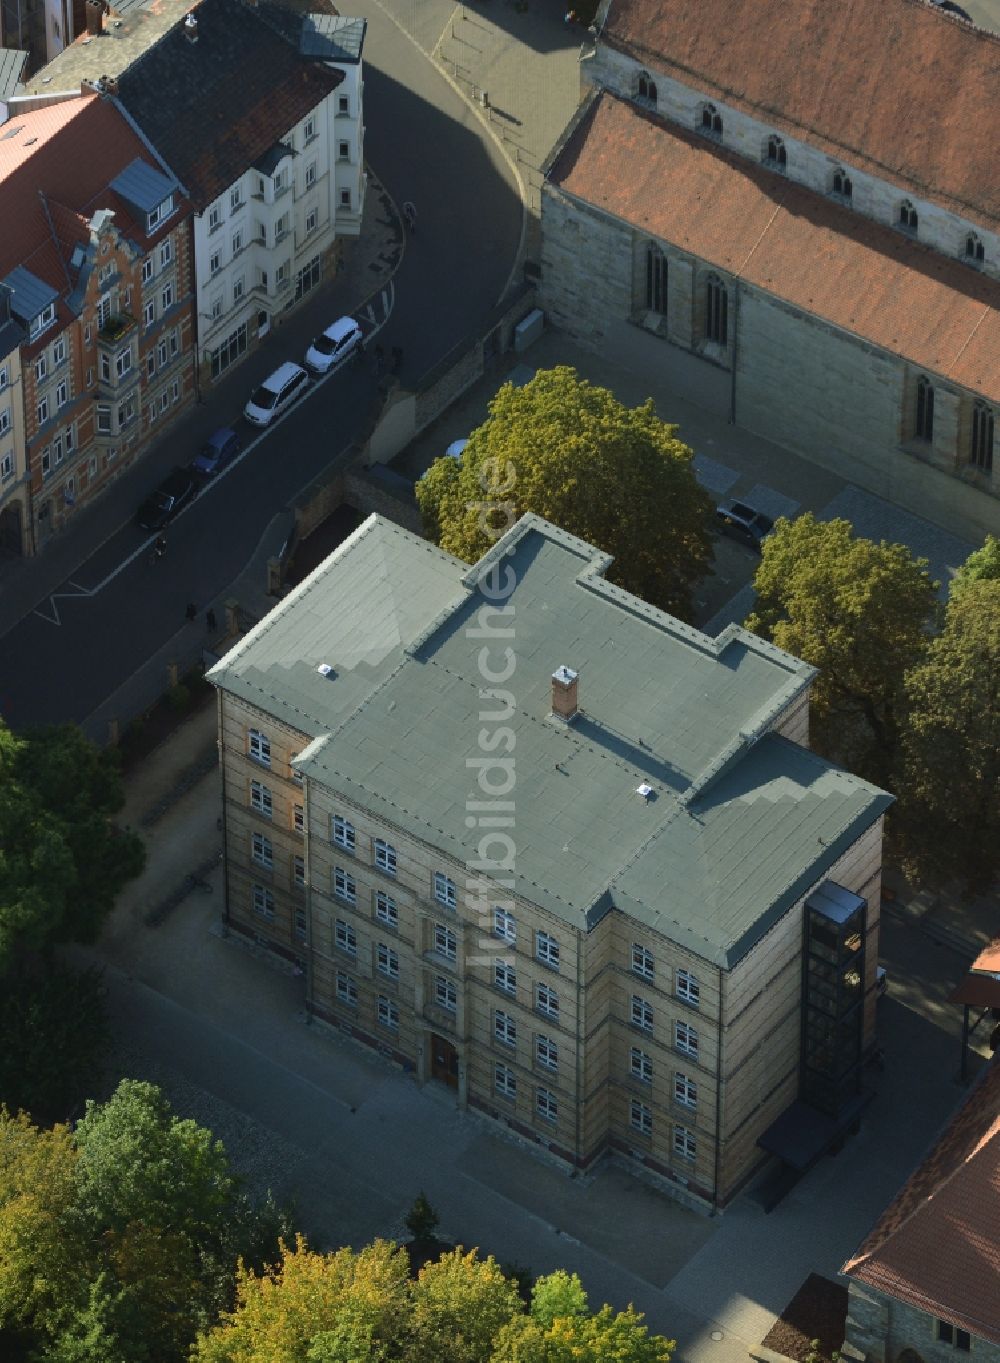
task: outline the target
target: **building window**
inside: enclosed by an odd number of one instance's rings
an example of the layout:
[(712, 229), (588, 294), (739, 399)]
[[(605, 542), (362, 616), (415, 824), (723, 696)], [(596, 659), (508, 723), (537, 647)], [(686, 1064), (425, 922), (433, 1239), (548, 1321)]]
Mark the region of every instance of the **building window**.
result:
[(102, 353), (100, 356), (100, 370), (102, 382), (110, 382), (111, 378), (111, 360), (109, 355)]
[(399, 1030), (399, 1011), (397, 1003), (388, 997), (379, 995), (377, 1001), (377, 1018), (378, 1024), (392, 1030)]
[(250, 729), (247, 734), (248, 754), (251, 759), (267, 767), (271, 766), (271, 747), (269, 737), (261, 731)]
[(342, 95), (338, 97), (338, 113), (343, 114), (349, 114), (349, 97)]
[(143, 313), (143, 326), (147, 329), (152, 326), (155, 321), (156, 315), (155, 300), (151, 300), (144, 304)]
[(558, 1069), (558, 1044), (546, 1036), (538, 1034), (535, 1039), (535, 1056), (537, 1064), (554, 1071)]
[(339, 815), (334, 815), (332, 819), (332, 841), (337, 845), (353, 853), (356, 848), (356, 835), (354, 827), (347, 819)]
[(457, 936), (451, 928), (441, 924), (434, 924), (434, 950), (451, 962), (455, 962), (457, 955)]
[(720, 139), (723, 132), (723, 120), (713, 104), (708, 103), (701, 107), (700, 130), (706, 134)]
[(222, 221), (221, 206), (219, 203), (214, 203), (209, 210), (208, 221), (209, 231), (213, 232), (220, 226)]
[(349, 142), (345, 140), (341, 140), (338, 144), (338, 160), (343, 162), (349, 160), (350, 149)]
[(233, 214), (240, 210), (243, 205), (242, 192), (242, 186), (236, 185), (230, 189), (230, 213)]
[(42, 425), (49, 419), (48, 398), (42, 398), (37, 405), (36, 413), (38, 425)]
[(49, 447), (45, 447), (42, 451), (40, 461), (43, 478), (48, 477), (51, 473), (51, 452)]
[(967, 235), (965, 242), (965, 258), (968, 262), (979, 264), (984, 262), (984, 245), (981, 239), (975, 233), (971, 233)]
[(9, 453), (4, 455), (0, 461), (0, 481), (7, 482), (13, 477), (14, 469), (13, 455)]
[(7, 407), (0, 409), (0, 435), (4, 435), (10, 429), (11, 419), (11, 409), (8, 405)]
[(272, 180), (273, 189), (275, 197), (281, 194), (286, 188), (286, 174), (284, 168), (273, 175)]
[(318, 217), (318, 212), (314, 207), (307, 215), (305, 221), (305, 234), (308, 235), (314, 231), (317, 225)]
[(728, 292), (726, 286), (718, 276), (713, 274), (709, 276), (706, 282), (706, 339), (723, 347), (728, 344)]
[(514, 1073), (509, 1067), (498, 1063), (495, 1067), (495, 1091), (503, 1098), (516, 1099), (517, 1083)]
[(161, 243), (159, 253), (159, 260), (160, 268), (166, 268), (173, 261), (172, 244), (171, 240), (169, 237)]
[(292, 859), (293, 883), (296, 887), (301, 888), (305, 887), (305, 861), (303, 856), (295, 854)]
[(58, 410), (65, 406), (68, 401), (68, 386), (66, 382), (62, 381), (57, 386), (55, 396), (55, 407)]
[(231, 244), (232, 255), (235, 257), (243, 248), (243, 232), (242, 228), (238, 228), (232, 233)]
[(700, 985), (696, 976), (684, 969), (678, 969), (676, 974), (675, 992), (679, 998), (695, 1007), (699, 1007), (700, 999)]
[(655, 105), (657, 101), (657, 87), (650, 75), (643, 70), (638, 76), (636, 90), (638, 99)]
[(358, 1001), (358, 993), (356, 981), (350, 976), (343, 972), (338, 971), (336, 978), (336, 994), (338, 1001), (353, 1007), (357, 1007)]
[(0, 365), (0, 393), (9, 385), (9, 375), (10, 373), (8, 365)]
[(161, 293), (161, 307), (164, 312), (168, 310), (173, 304), (173, 285), (169, 282), (163, 286)]
[(494, 907), (494, 935), (513, 945), (516, 941), (516, 925), (514, 913), (499, 907)]
[(217, 320), (222, 317), (223, 309), (223, 297), (220, 292), (211, 302), (210, 311), (211, 320)]
[(252, 859), (259, 864), (269, 869), (273, 869), (273, 851), (271, 842), (266, 836), (259, 832), (253, 832), (252, 837)]
[(516, 971), (515, 967), (497, 960), (494, 964), (494, 983), (496, 987), (509, 994), (516, 995)]
[(832, 182), (832, 193), (837, 196), (847, 201), (852, 200), (853, 192), (853, 186), (850, 178), (842, 169), (838, 168), (833, 171)]
[(53, 343), (52, 352), (52, 359), (53, 367), (57, 367), (66, 361), (67, 355), (67, 349), (65, 337), (60, 337)]
[(347, 921), (337, 919), (335, 925), (335, 944), (338, 949), (352, 956), (357, 956), (357, 940), (354, 926)]
[(211, 254), (209, 263), (210, 267), (210, 275), (215, 276), (221, 270), (221, 252), (217, 249)]
[(787, 164), (787, 153), (782, 139), (776, 135), (771, 134), (766, 142), (765, 157), (767, 164), (773, 168), (784, 170)]
[(147, 284), (152, 280), (154, 267), (152, 256), (147, 256), (143, 261), (141, 267), (141, 282), (143, 285)]
[(984, 403), (978, 401), (974, 404), (971, 434), (970, 463), (984, 472), (992, 472), (995, 424), (993, 411)]
[(112, 314), (112, 298), (110, 293), (102, 296), (97, 306), (96, 319), (99, 330), (103, 330), (107, 326)]
[(652, 1136), (652, 1113), (649, 1107), (636, 1099), (631, 1099), (630, 1104), (630, 1126), (645, 1136)]
[(306, 144), (316, 136), (316, 121), (314, 116), (310, 116), (303, 124), (303, 139)]
[(651, 1083), (653, 1078), (653, 1064), (649, 1055), (637, 1047), (632, 1047), (630, 1053), (630, 1070), (632, 1077), (644, 1083)]
[(457, 892), (455, 883), (446, 875), (441, 872), (434, 872), (434, 896), (439, 902), (452, 909), (457, 908)]
[(349, 210), (352, 206), (352, 196), (350, 188), (342, 188), (340, 191), (340, 206)]
[(654, 1012), (651, 1004), (641, 996), (633, 995), (631, 999), (630, 1017), (632, 1025), (649, 1032), (653, 1032), (654, 1020)]
[(934, 406), (934, 388), (924, 375), (917, 380), (916, 392), (915, 438), (929, 442), (933, 440)]
[(909, 200), (904, 200), (899, 207), (897, 217), (897, 224), (901, 229), (911, 233), (916, 233), (918, 226), (918, 212)]
[(501, 1010), (495, 1010), (494, 1015), (494, 1035), (497, 1041), (512, 1047), (516, 1046), (516, 1021), (511, 1015)]
[(667, 312), (667, 286), (668, 270), (666, 258), (660, 248), (652, 243), (648, 243), (646, 250), (646, 308), (661, 315)]
[(243, 297), (245, 293), (245, 274), (241, 274), (233, 280), (232, 291), (234, 305), (238, 303)]
[(545, 932), (540, 931), (536, 933), (536, 959), (543, 964), (554, 970), (559, 970), (560, 952), (559, 941)]
[(697, 1108), (697, 1085), (695, 1081), (682, 1072), (675, 1072), (674, 1076), (673, 1093), (674, 1101), (683, 1106), (693, 1109)]
[(346, 902), (352, 904), (356, 903), (357, 893), (355, 880), (346, 870), (340, 867), (335, 867), (333, 874), (333, 887), (335, 895)]
[(315, 159), (307, 165), (305, 171), (305, 188), (309, 189), (315, 184), (317, 176), (317, 167)]
[(266, 887), (255, 883), (252, 887), (252, 903), (254, 912), (268, 920), (273, 920), (275, 911), (275, 901), (272, 892)]
[(55, 304), (51, 303), (32, 320), (29, 329), (29, 338), (33, 341), (55, 322), (56, 316)]
[(46, 354), (42, 353), (36, 359), (34, 367), (35, 380), (36, 384), (40, 384), (46, 380), (48, 369), (48, 362)]
[(539, 983), (536, 987), (536, 994), (535, 1001), (537, 1011), (556, 1020), (559, 1016), (559, 1003), (558, 996), (555, 990), (545, 984)]
[(171, 194), (151, 212), (147, 214), (147, 235), (153, 232), (160, 223), (172, 214), (174, 210), (173, 195)]
[(304, 807), (300, 804), (293, 804), (293, 825), (294, 831), (300, 835), (304, 833)]
[(390, 896), (379, 890), (375, 897), (375, 915), (379, 920), (398, 930), (398, 909), (395, 900)]
[(109, 406), (99, 405), (96, 409), (96, 428), (98, 433), (103, 434), (107, 434), (111, 432), (111, 410)]
[(71, 454), (75, 447), (75, 424), (70, 424), (65, 431), (65, 442), (67, 455)]
[(453, 1013), (457, 1012), (457, 989), (454, 981), (446, 977), (435, 976), (434, 995), (436, 1004), (446, 1011)]
[(382, 839), (374, 839), (374, 862), (376, 867), (388, 875), (395, 876), (397, 871), (397, 854), (394, 847)]
[(168, 363), (169, 357), (167, 340), (164, 338), (158, 342), (157, 351), (158, 364), (161, 368)]
[(937, 1319), (936, 1324), (936, 1333), (938, 1341), (947, 1344), (960, 1351), (969, 1352), (971, 1347), (971, 1340), (969, 1332), (965, 1331), (942, 1319)]
[(386, 944), (379, 942), (377, 946), (376, 963), (379, 972), (394, 980), (399, 979), (399, 960), (398, 953)]
[(695, 1133), (680, 1125), (675, 1125), (673, 1135), (673, 1150), (675, 1155), (687, 1160), (695, 1161), (697, 1150)]
[(558, 1118), (558, 1103), (555, 1095), (545, 1088), (537, 1088), (536, 1093), (536, 1111), (539, 1117), (554, 1124)]
[(674, 1027), (674, 1042), (676, 1050), (697, 1059), (699, 1047), (697, 1030), (684, 1021), (676, 1021)]
[(58, 467), (63, 461), (63, 439), (61, 434), (57, 434), (53, 439), (52, 446), (53, 463)]
[(655, 964), (652, 952), (639, 944), (633, 944), (631, 950), (631, 968), (633, 972), (650, 981), (654, 979), (655, 973)]
[(250, 800), (251, 808), (268, 818), (272, 817), (273, 810), (272, 803), (272, 793), (270, 789), (254, 779), (250, 784)]
[(175, 379), (171, 384), (171, 400), (175, 403), (179, 401), (180, 395), (180, 381)]

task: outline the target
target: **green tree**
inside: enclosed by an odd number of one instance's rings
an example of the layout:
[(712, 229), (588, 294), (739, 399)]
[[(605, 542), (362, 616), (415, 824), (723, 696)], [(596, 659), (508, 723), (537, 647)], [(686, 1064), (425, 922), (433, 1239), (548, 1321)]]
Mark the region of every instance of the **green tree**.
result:
[(415, 1241), (423, 1241), (431, 1239), (439, 1223), (439, 1217), (432, 1207), (424, 1192), (420, 1191), (406, 1217), (404, 1223)]
[(555, 1317), (549, 1322), (536, 1318), (533, 1308), (531, 1316), (513, 1320), (499, 1332), (489, 1363), (612, 1363), (669, 1363), (676, 1343), (661, 1336), (650, 1335), (641, 1315), (630, 1306), (626, 1311), (616, 1313), (606, 1304), (595, 1314), (583, 1311)]
[(33, 967), (10, 972), (0, 989), (0, 1033), (5, 1041), (0, 1053), (0, 1100), (12, 1111), (26, 1109), (40, 1124), (67, 1118), (93, 1089), (108, 1036), (100, 973), (93, 969), (78, 972), (56, 964), (48, 968), (39, 962)]
[(556, 1318), (585, 1315), (588, 1310), (588, 1300), (580, 1279), (576, 1272), (571, 1275), (561, 1269), (538, 1279), (532, 1292), (531, 1317), (545, 1328), (549, 1328)]
[(17, 949), (49, 950), (57, 941), (94, 939), (122, 886), (141, 871), (145, 853), (140, 839), (115, 827), (110, 817), (121, 808), (124, 796), (114, 756), (99, 750), (73, 725), (55, 726), (16, 735), (0, 723), (0, 970), (10, 968)]
[(608, 579), (651, 603), (686, 619), (691, 613), (691, 586), (708, 572), (711, 563), (710, 500), (694, 478), (692, 451), (676, 437), (677, 428), (658, 419), (651, 399), (635, 409), (626, 408), (610, 391), (583, 381), (571, 367), (539, 371), (523, 388), (506, 383), (491, 402), (487, 422), (473, 432), (460, 462), (445, 457), (437, 461), (417, 484), (417, 497), (428, 534), (445, 550), (473, 563), (524, 513), (533, 511), (614, 556)]
[(970, 554), (966, 561), (958, 569), (950, 585), (950, 594), (953, 598), (969, 583), (984, 580), (1000, 580), (1000, 539), (988, 534), (983, 546)]
[(757, 601), (746, 627), (819, 669), (812, 691), (811, 719), (813, 747), (872, 780), (883, 783), (889, 779), (898, 746), (903, 675), (922, 658), (929, 641), (929, 628), (936, 616), (936, 587), (926, 570), (926, 560), (914, 558), (906, 546), (857, 538), (846, 520), (818, 521), (810, 512), (793, 521), (781, 520), (763, 547), (762, 561), (754, 579)]
[(906, 721), (897, 786), (900, 802), (894, 824), (907, 868), (918, 878), (931, 882), (958, 881), (971, 891), (987, 890), (1000, 874), (1000, 579), (984, 576), (967, 580), (948, 602), (942, 631), (930, 643), (924, 661), (909, 671), (905, 680)]
[(284, 1246), (281, 1263), (259, 1274), (240, 1266), (236, 1305), (215, 1326), (200, 1333), (192, 1353), (193, 1363), (379, 1363), (401, 1357), (409, 1327), (408, 1260), (405, 1252), (381, 1240), (357, 1253), (347, 1247), (327, 1256), (310, 1251), (301, 1235), (292, 1248)]
[(413, 1363), (438, 1363), (446, 1357), (450, 1363), (489, 1363), (495, 1338), (503, 1326), (516, 1316), (523, 1315), (523, 1304), (516, 1286), (505, 1278), (492, 1256), (484, 1260), (477, 1259), (475, 1251), (465, 1252), (459, 1248), (422, 1268), (411, 1290), (413, 1335), (408, 1358)]

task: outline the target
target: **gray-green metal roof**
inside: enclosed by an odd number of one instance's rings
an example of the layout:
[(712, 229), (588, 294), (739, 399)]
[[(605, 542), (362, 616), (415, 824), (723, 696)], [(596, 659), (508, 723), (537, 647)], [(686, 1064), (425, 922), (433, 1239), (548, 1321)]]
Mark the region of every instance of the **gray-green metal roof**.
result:
[[(474, 862), (482, 829), (466, 827), (469, 800), (485, 798), (476, 783), (483, 734), (509, 728), (514, 769), (515, 891), (583, 930), (616, 906), (718, 964), (731, 965), (819, 878), (890, 802), (887, 795), (769, 731), (774, 719), (810, 684), (813, 669), (735, 626), (711, 639), (605, 582), (606, 556), (536, 517), (527, 516), (473, 569), (377, 516), (370, 519), (209, 673), (213, 682), (297, 727), (315, 740), (298, 762), (308, 776), (462, 862)], [(564, 663), (579, 673), (579, 715), (570, 725), (550, 717), (551, 674)], [(483, 713), (506, 708), (481, 673), (481, 649), (496, 670), (509, 646), (516, 662), (511, 678), (494, 686), (513, 698), (510, 716), (484, 721)], [(490, 613), (478, 576), (495, 565), (499, 582), (513, 581), (504, 618)], [(648, 801), (635, 793), (642, 781), (654, 788)]]

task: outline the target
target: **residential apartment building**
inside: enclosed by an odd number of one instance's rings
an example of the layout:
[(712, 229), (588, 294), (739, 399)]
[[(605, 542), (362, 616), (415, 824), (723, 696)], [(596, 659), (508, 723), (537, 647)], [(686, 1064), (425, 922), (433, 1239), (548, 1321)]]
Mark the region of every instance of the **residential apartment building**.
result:
[(0, 552), (20, 554), (22, 542), (22, 525), (24, 517), (25, 447), (23, 426), (24, 412), (21, 387), (20, 347), (25, 337), (24, 329), (13, 317), (10, 306), (11, 290), (0, 284)]
[(1000, 489), (1000, 202), (989, 165), (1000, 131), (1000, 107), (992, 96), (1000, 71), (1000, 39), (923, 0), (849, 0), (833, 7), (818, 0), (777, 0), (767, 7), (717, 0), (692, 6), (677, 0), (603, 0), (580, 66), (590, 93), (548, 163), (543, 202), (542, 296), (553, 319), (589, 346), (606, 347), (635, 370), (668, 376), (730, 420), (921, 511), (931, 497), (996, 532)]
[(849, 1279), (848, 1318), (843, 1357), (851, 1363), (951, 1363), (965, 1355), (983, 1363), (1000, 1361), (1000, 1102), (1000, 1064), (995, 1059), (985, 1067), (941, 1135), (842, 1271)]
[(5, 499), (5, 542), (26, 554), (37, 553), (64, 524), (142, 454), (165, 425), (195, 398), (189, 208), (179, 186), (115, 107), (91, 94), (16, 115), (0, 140), (0, 190), (5, 212), (5, 230), (0, 239), (0, 278), (9, 294), (11, 315), (21, 325), (19, 417), (13, 416), (12, 485)]
[(272, 3), (247, 4), (244, 0), (203, 0), (195, 5), (167, 3), (103, 19), (92, 39), (81, 39), (28, 84), (29, 95), (40, 97), (83, 83), (117, 103), (169, 167), (194, 207), (193, 231), (199, 382), (209, 385), (245, 356), (279, 318), (337, 269), (341, 238), (359, 233), (364, 204), (362, 55), (366, 21), (321, 14), (303, 16)]
[(783, 1157), (808, 1127), (816, 1158), (856, 1125), (866, 1099), (861, 1062), (873, 1036), (884, 793), (813, 755), (806, 746), (811, 668), (734, 626), (713, 640), (605, 582), (608, 557), (534, 516), (526, 516), (473, 568), (374, 515), (214, 667), (223, 773), (227, 927), (305, 969), (308, 1012), (386, 1054), (575, 1168), (615, 1153), (696, 1206), (723, 1205), (772, 1152)]

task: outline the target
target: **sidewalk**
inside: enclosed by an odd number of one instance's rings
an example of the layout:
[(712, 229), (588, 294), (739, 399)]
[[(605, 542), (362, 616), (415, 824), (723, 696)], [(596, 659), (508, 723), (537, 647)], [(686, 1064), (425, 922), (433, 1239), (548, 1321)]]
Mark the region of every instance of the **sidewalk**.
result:
[(0, 560), (0, 640), (31, 609), (48, 597), (133, 516), (140, 501), (172, 467), (193, 457), (204, 440), (243, 406), (246, 396), (263, 377), (289, 356), (302, 354), (315, 334), (340, 314), (355, 314), (387, 285), (399, 261), (402, 237), (392, 200), (370, 172), (361, 236), (345, 240), (341, 267), (334, 279), (323, 284), (312, 298), (286, 318), (275, 317), (271, 332), (258, 349), (211, 389), (203, 390), (202, 401), (184, 413), (170, 429), (91, 506), (82, 509), (67, 528), (36, 557)]

